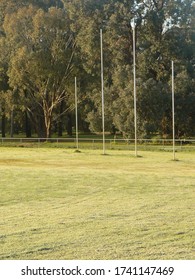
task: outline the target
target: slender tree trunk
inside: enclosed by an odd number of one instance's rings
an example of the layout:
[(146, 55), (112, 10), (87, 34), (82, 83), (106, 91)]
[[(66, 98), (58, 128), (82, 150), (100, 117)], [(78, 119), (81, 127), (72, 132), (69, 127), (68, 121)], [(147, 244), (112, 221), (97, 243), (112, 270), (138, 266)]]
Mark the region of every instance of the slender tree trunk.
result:
[(52, 111), (52, 106), (50, 107), (47, 102), (47, 101), (44, 100), (43, 103), (43, 108), (44, 120), (46, 132), (46, 138), (50, 138), (51, 134), (51, 127), (52, 117), (53, 109)]
[(42, 117), (43, 116), (39, 117), (38, 124), (38, 137), (43, 138), (47, 138), (46, 128), (44, 118), (44, 116)]
[(46, 130), (44, 117), (43, 112), (40, 111), (39, 113), (40, 113), (39, 115), (35, 116), (34, 127), (35, 125), (36, 132), (38, 136), (38, 138), (46, 138)]
[(10, 137), (13, 138), (14, 130), (14, 117), (13, 119), (14, 113), (13, 115), (14, 112), (12, 108), (10, 115)]
[(72, 136), (72, 118), (71, 114), (68, 114), (67, 119), (68, 117), (67, 122), (67, 134), (70, 136)]
[(47, 119), (46, 128), (46, 138), (50, 138), (51, 136), (51, 120), (49, 119)]
[(6, 137), (5, 131), (6, 129), (6, 123), (5, 110), (6, 109), (2, 108), (2, 136), (3, 138)]
[(25, 111), (25, 129), (26, 137), (28, 138), (32, 137), (31, 126), (31, 121), (28, 115), (28, 113), (29, 112)]
[(60, 120), (58, 126), (58, 136), (61, 137), (63, 133), (63, 114), (62, 116), (64, 109), (64, 100), (62, 100), (60, 104)]
[(61, 119), (58, 126), (58, 137), (62, 137), (63, 133), (63, 125)]
[(26, 128), (28, 125), (28, 129), (29, 137), (31, 137), (31, 133), (33, 129), (37, 135), (38, 138), (46, 138), (46, 131), (44, 115), (43, 109), (37, 106), (35, 109), (28, 108), (25, 114), (25, 124)]

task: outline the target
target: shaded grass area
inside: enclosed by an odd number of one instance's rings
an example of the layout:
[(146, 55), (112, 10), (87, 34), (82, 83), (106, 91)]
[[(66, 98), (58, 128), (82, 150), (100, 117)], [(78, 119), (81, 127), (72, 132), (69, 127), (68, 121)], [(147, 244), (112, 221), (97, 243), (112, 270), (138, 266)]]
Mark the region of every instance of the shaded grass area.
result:
[(0, 259), (194, 259), (195, 217), (194, 211), (195, 191), (195, 159), (194, 154), (185, 152), (176, 154), (180, 161), (171, 161), (171, 154), (163, 152), (142, 152), (142, 158), (134, 158), (133, 152), (117, 151), (109, 151), (108, 156), (102, 156), (99, 151), (91, 151), (87, 150), (75, 154), (73, 150), (51, 149), (0, 148)]
[[(31, 138), (2, 138), (0, 142), (0, 148), (3, 147), (36, 148), (57, 148), (68, 149), (72, 150), (77, 148), (76, 142), (76, 138), (51, 138), (47, 139)], [(172, 140), (167, 140), (143, 139), (137, 141), (137, 147), (139, 151), (160, 151), (171, 152), (173, 151)], [(115, 139), (109, 138), (105, 138), (105, 146), (106, 150), (119, 150), (134, 151), (135, 147), (134, 140), (123, 139), (119, 138)], [(92, 135), (88, 138), (80, 136), (79, 141), (79, 149), (86, 150), (86, 149), (91, 150), (102, 150), (102, 137), (99, 135)], [(175, 151), (178, 152), (195, 152), (195, 145), (194, 141), (190, 140), (189, 141), (183, 140), (176, 140), (175, 145)]]

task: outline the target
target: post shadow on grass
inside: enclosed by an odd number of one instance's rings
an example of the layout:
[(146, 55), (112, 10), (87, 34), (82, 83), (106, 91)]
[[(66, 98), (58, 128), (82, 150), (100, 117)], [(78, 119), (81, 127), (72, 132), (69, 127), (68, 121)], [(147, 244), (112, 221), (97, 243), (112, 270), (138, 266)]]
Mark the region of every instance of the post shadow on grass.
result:
[(109, 156), (109, 154), (107, 153), (103, 153), (100, 155), (105, 156)]
[(136, 154), (138, 155), (130, 155), (130, 157), (135, 158), (144, 158), (142, 157), (144, 156), (140, 155)]

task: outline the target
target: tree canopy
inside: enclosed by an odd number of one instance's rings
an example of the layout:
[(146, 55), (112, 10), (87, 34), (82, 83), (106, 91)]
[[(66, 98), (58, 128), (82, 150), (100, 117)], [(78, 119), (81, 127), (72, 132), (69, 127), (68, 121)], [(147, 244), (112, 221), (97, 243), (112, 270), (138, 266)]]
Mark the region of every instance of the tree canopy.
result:
[(0, 97), (1, 129), (3, 138), (10, 125), (14, 126), (15, 132), (22, 131), (28, 136), (35, 132), (40, 137), (48, 137), (57, 132), (60, 136), (66, 129), (71, 136), (72, 130), (72, 118), (74, 118), (74, 76), (77, 76), (79, 91), (79, 105), (80, 129), (95, 132), (101, 132), (101, 95), (100, 62), (100, 28), (103, 32), (104, 68), (105, 90), (105, 118), (107, 131), (114, 132), (118, 131), (125, 137), (134, 137), (133, 90), (133, 39), (132, 20), (135, 20), (136, 48), (137, 97), (138, 137), (149, 137), (158, 134), (162, 137), (169, 137), (171, 129), (171, 60), (175, 62), (175, 105), (176, 137), (188, 137), (195, 136), (195, 5), (193, 0), (163, 0), (159, 1), (153, 0), (136, 1), (132, 0), (103, 0), (99, 1), (91, 0), (31, 0), (10, 1), (0, 0)]

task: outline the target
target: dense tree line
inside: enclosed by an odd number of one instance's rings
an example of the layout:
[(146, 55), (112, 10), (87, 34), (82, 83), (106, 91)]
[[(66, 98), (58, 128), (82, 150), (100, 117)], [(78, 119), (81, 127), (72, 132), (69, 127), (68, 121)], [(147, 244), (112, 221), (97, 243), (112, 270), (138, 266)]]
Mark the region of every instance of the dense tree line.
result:
[(106, 130), (114, 133), (118, 130), (125, 137), (134, 137), (133, 88), (133, 33), (131, 23), (135, 18), (136, 44), (137, 100), (138, 133), (139, 137), (149, 137), (155, 134), (165, 137), (170, 136), (171, 129), (171, 60), (175, 62), (175, 107), (176, 133), (177, 137), (195, 136), (195, 5), (193, 0), (163, 0), (159, 1), (153, 0), (136, 1), (132, 0), (16, 0), (0, 0), (0, 105), (1, 123), (0, 127), (3, 138), (8, 134), (23, 132), (29, 138), (34, 132), (40, 137), (49, 137), (56, 132), (60, 137), (65, 130), (71, 136), (74, 123), (74, 77), (77, 76), (79, 100), (79, 122), (80, 130), (97, 132), (101, 131), (100, 38), (99, 31), (103, 29), (104, 65), (105, 93), (105, 110)]

